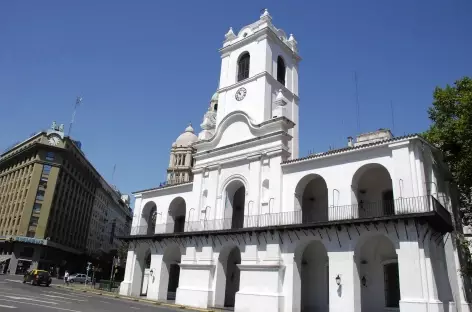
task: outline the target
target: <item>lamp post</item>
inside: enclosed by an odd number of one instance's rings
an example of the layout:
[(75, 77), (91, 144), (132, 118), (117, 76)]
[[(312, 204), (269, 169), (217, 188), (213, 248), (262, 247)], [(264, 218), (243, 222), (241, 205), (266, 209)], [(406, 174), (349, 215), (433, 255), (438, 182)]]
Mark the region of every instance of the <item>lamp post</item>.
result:
[(110, 277), (109, 290), (111, 292), (114, 279), (115, 274), (118, 266), (119, 266), (120, 262), (120, 258), (114, 256), (112, 262), (111, 272)]
[(92, 264), (91, 262), (87, 262), (86, 274), (85, 285), (86, 287), (87, 285), (88, 278), (89, 276), (89, 272), (91, 268), (91, 264)]

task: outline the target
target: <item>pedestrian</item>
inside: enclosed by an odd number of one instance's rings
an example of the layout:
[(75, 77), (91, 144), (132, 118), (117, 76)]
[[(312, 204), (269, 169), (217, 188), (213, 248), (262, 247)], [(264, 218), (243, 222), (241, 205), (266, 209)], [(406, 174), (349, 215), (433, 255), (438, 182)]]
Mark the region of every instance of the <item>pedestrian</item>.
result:
[(64, 276), (64, 283), (67, 285), (69, 285), (69, 273), (66, 269)]

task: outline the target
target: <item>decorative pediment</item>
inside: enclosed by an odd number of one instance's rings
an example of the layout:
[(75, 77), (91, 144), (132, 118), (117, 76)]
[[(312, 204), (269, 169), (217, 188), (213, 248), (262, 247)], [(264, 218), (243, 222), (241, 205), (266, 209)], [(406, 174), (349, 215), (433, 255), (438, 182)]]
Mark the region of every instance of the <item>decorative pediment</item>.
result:
[(194, 148), (197, 150), (196, 154), (207, 152), (235, 145), (244, 144), (247, 142), (269, 136), (282, 133), (287, 133), (289, 129), (293, 127), (294, 123), (286, 118), (282, 117), (269, 120), (260, 124), (254, 124), (247, 114), (241, 111), (234, 111), (226, 116), (219, 124), (213, 137), (207, 140), (201, 140), (194, 144)]

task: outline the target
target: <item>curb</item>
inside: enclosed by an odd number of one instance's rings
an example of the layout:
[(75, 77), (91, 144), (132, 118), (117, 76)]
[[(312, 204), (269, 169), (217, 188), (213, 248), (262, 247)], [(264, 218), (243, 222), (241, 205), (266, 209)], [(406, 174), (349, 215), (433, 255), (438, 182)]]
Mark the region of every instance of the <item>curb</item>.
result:
[(208, 312), (215, 312), (223, 310), (205, 309), (188, 306), (168, 303), (160, 301), (156, 301), (147, 299), (142, 299), (134, 297), (127, 296), (99, 291), (83, 289), (59, 285), (57, 285), (54, 287), (65, 289), (81, 292), (94, 294), (102, 296), (113, 297), (113, 298), (129, 300), (139, 302), (143, 302), (162, 306), (175, 308), (180, 309), (186, 309), (195, 311)]

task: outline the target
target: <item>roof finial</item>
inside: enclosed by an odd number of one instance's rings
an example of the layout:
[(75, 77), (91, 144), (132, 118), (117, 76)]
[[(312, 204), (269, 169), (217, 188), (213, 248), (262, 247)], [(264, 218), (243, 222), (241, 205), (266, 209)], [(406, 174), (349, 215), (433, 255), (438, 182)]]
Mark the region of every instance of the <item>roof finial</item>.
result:
[(290, 34), (288, 41), (287, 41), (290, 46), (291, 46), (293, 51), (297, 52), (297, 41), (295, 39), (293, 34)]
[(194, 130), (192, 126), (192, 124), (190, 121), (187, 127), (186, 126), (185, 132), (192, 132), (193, 134)]
[(272, 19), (272, 18), (269, 13), (267, 8), (265, 8), (264, 11), (260, 17), (261, 20), (265, 20), (268, 21)]
[(230, 40), (234, 38), (235, 37), (236, 37), (233, 31), (232, 27), (230, 27), (228, 31), (225, 35), (225, 39), (228, 40)]

